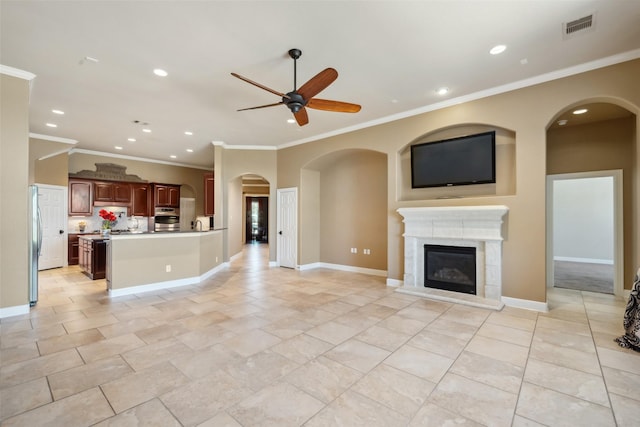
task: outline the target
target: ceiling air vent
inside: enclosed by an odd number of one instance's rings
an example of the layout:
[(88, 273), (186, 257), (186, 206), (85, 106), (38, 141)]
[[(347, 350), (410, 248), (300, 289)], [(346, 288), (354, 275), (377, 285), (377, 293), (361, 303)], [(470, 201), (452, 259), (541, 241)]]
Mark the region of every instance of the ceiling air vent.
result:
[(590, 31), (594, 29), (595, 19), (595, 14), (591, 14), (586, 16), (569, 22), (563, 23), (563, 38), (567, 39), (577, 35), (585, 33)]

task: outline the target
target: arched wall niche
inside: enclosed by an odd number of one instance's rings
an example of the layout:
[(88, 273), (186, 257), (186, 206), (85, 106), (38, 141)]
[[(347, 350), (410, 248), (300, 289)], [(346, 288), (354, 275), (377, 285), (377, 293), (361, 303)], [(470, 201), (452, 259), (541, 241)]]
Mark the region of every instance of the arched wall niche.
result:
[(301, 265), (317, 263), (339, 264), (351, 267), (382, 271), (387, 270), (387, 192), (388, 186), (387, 163), (387, 154), (378, 151), (365, 149), (345, 149), (331, 152), (307, 162), (300, 172), (300, 185), (299, 252)]
[[(397, 192), (399, 201), (410, 201), (440, 199), (514, 195), (516, 191), (516, 135), (514, 131), (492, 125), (475, 123), (468, 123), (443, 128), (421, 135), (400, 149), (398, 153), (398, 187)], [(411, 188), (411, 149), (412, 145), (442, 140), (480, 133), (490, 131), (496, 131), (496, 184), (481, 184), (446, 187), (424, 188)]]

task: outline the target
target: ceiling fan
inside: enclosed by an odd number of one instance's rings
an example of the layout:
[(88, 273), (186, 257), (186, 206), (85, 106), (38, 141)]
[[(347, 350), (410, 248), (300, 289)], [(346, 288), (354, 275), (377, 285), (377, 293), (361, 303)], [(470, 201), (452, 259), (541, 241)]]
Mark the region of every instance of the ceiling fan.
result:
[(286, 105), (294, 115), (299, 126), (307, 125), (309, 121), (306, 107), (319, 110), (338, 112), (356, 113), (361, 110), (361, 105), (338, 101), (313, 98), (338, 78), (338, 72), (332, 68), (327, 68), (319, 73), (297, 89), (296, 79), (297, 75), (297, 59), (301, 56), (302, 51), (298, 49), (290, 49), (288, 52), (290, 57), (294, 60), (294, 87), (293, 91), (286, 93), (282, 93), (267, 87), (251, 80), (236, 73), (231, 73), (231, 75), (246, 82), (279, 96), (283, 99), (280, 102), (237, 110), (242, 111), (257, 109), (281, 105)]

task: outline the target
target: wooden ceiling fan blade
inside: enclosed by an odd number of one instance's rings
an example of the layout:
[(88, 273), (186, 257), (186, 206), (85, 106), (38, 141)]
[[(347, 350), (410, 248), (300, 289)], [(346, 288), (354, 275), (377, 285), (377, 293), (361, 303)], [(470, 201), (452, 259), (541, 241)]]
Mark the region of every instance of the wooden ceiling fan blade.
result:
[(308, 81), (296, 91), (299, 94), (306, 100), (308, 100), (312, 98), (323, 90), (336, 80), (338, 76), (338, 72), (332, 68), (327, 68), (319, 73)]
[(288, 98), (285, 94), (265, 86), (240, 75), (232, 72), (231, 75), (237, 78), (255, 86), (274, 94), (279, 96), (282, 97)]
[(303, 107), (295, 113), (294, 112), (294, 116), (299, 126), (303, 126), (309, 123), (308, 115), (306, 109)]
[(283, 102), (279, 102), (277, 103), (276, 103), (264, 105), (253, 107), (246, 108), (237, 110), (238, 111), (242, 111), (258, 109), (270, 107), (274, 106), (283, 105)]
[(356, 113), (356, 112), (360, 111), (361, 107), (360, 105), (345, 102), (313, 98), (308, 101), (306, 107), (319, 110), (338, 112)]

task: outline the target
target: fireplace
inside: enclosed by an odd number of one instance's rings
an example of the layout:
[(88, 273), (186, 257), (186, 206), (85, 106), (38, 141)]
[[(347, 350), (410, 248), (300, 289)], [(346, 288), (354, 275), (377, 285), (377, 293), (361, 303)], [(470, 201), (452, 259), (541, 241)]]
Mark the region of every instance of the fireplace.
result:
[[(404, 227), (404, 279), (401, 287), (396, 291), (421, 295), (464, 303), (470, 299), (498, 307), (502, 307), (502, 244), (506, 233), (502, 223), (509, 210), (506, 206), (457, 206), (455, 207), (411, 207), (398, 209), (398, 213), (403, 217)], [(425, 245), (465, 248), (475, 254), (475, 273), (473, 291), (438, 289), (429, 282), (425, 268)], [(471, 278), (474, 272), (466, 273)]]
[(424, 244), (424, 286), (427, 287), (471, 294), (476, 295), (476, 251), (475, 247), (465, 247)]

